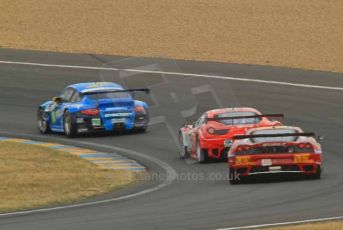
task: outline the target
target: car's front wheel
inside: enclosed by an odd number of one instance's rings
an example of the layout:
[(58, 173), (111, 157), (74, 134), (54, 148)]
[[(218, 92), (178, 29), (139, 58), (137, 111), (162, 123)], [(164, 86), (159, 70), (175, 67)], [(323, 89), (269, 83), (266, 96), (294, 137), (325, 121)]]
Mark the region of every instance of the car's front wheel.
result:
[(77, 128), (75, 124), (74, 124), (72, 120), (72, 116), (67, 110), (64, 114), (63, 124), (64, 128), (64, 132), (67, 137), (75, 137), (77, 134)]
[(39, 131), (44, 134), (48, 133), (52, 130), (50, 130), (50, 126), (48, 122), (45, 117), (45, 113), (43, 108), (39, 108), (37, 112), (37, 126)]
[(180, 132), (179, 131), (178, 140), (178, 152), (181, 158), (181, 159), (185, 159), (189, 157), (189, 155), (188, 150), (186, 146), (184, 146), (182, 133)]

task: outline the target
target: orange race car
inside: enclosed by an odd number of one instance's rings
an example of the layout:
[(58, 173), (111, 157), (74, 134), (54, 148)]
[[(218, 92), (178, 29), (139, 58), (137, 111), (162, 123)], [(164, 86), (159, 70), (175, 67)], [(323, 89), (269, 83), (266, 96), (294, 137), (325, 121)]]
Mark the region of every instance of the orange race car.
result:
[[(322, 170), (322, 153), (321, 146), (316, 138), (314, 133), (304, 133), (301, 128), (288, 126), (280, 126), (276, 127), (268, 127), (251, 129), (244, 135), (237, 135), (233, 137), (234, 141), (231, 146), (231, 140), (227, 141), (231, 147), (228, 153), (228, 162), (230, 177), (230, 183), (233, 184), (239, 183), (242, 179), (252, 175), (269, 174), (300, 174), (309, 176), (315, 179), (320, 179)], [(317, 138), (321, 140), (322, 136)]]
[(282, 125), (280, 121), (273, 121), (268, 118), (275, 117), (283, 117), (283, 114), (261, 114), (258, 110), (251, 108), (223, 108), (208, 111), (203, 114), (194, 124), (181, 127), (179, 131), (178, 141), (179, 141), (178, 151), (182, 159), (190, 157), (195, 159), (200, 162), (205, 162), (210, 159), (225, 160), (227, 157), (227, 153), (230, 147), (226, 141), (226, 146), (224, 146), (224, 140), (233, 140), (232, 139), (234, 135), (244, 134), (249, 129), (258, 127), (275, 126)]

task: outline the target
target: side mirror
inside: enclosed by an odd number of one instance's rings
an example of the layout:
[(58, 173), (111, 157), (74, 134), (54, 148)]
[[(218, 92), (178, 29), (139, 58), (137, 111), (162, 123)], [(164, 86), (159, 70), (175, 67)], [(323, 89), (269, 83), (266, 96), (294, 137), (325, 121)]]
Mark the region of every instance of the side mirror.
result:
[(52, 100), (53, 102), (59, 104), (63, 102), (63, 99), (60, 97), (53, 97)]

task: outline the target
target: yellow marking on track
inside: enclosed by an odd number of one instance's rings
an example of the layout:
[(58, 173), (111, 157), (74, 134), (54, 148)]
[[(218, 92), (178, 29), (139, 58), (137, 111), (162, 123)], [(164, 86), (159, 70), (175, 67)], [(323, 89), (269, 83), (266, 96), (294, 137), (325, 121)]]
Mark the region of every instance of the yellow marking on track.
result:
[(76, 148), (65, 148), (63, 149), (62, 150), (62, 151), (66, 151), (72, 154), (82, 155), (83, 154), (94, 154), (99, 152), (91, 150), (86, 149)]
[(108, 157), (91, 157), (83, 156), (82, 158), (87, 160), (90, 161), (101, 161), (112, 160), (112, 158)]
[(27, 140), (26, 139), (12, 138), (10, 139), (6, 139), (6, 141), (17, 142), (17, 143), (26, 142)]
[(119, 166), (121, 165), (115, 166), (110, 165), (112, 166), (110, 166), (98, 165), (99, 168), (104, 169), (120, 170), (133, 169), (146, 169), (142, 166)]
[[(109, 164), (123, 164), (136, 163), (136, 161), (130, 160), (116, 160), (112, 159), (108, 158), (110, 159), (96, 160), (98, 159), (92, 160), (91, 160), (93, 163), (100, 164), (104, 163)], [(87, 160), (89, 160), (88, 157)]]
[[(144, 166), (138, 164), (137, 161), (126, 158), (122, 158), (118, 155), (119, 156), (114, 155), (113, 157), (103, 157), (105, 156), (98, 157), (94, 157), (94, 155), (99, 154), (107, 154), (92, 150), (69, 146), (64, 145), (55, 143), (43, 143), (37, 142), (39, 143), (28, 143), (33, 145), (45, 147), (58, 147), (56, 148), (52, 148), (56, 150), (68, 152), (70, 154), (79, 156), (83, 154), (82, 158), (94, 164), (98, 167), (102, 169), (111, 170), (131, 170), (140, 169), (145, 170)], [(27, 142), (32, 140), (16, 138), (10, 138), (8, 139), (4, 139), (4, 141), (8, 141), (12, 142), (21, 143)], [(89, 157), (86, 156), (89, 154)]]

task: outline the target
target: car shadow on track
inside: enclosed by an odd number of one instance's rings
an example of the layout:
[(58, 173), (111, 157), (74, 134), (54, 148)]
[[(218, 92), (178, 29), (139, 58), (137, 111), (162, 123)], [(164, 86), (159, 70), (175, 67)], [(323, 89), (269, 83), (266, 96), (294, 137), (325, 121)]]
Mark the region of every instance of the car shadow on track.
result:
[(312, 177), (304, 175), (292, 174), (282, 174), (280, 175), (265, 175), (251, 176), (248, 178), (241, 178), (241, 180), (239, 184), (254, 184), (273, 183), (278, 183), (294, 181), (299, 181), (312, 180), (316, 180)]
[[(150, 131), (143, 132), (139, 130), (136, 130), (132, 131), (125, 131), (107, 132), (102, 132), (84, 133), (80, 133), (76, 136), (75, 136), (70, 139), (87, 138), (95, 138), (108, 137), (123, 136), (138, 135), (147, 133)], [(51, 133), (47, 136), (52, 137), (54, 136), (59, 137), (67, 137), (62, 133)]]

